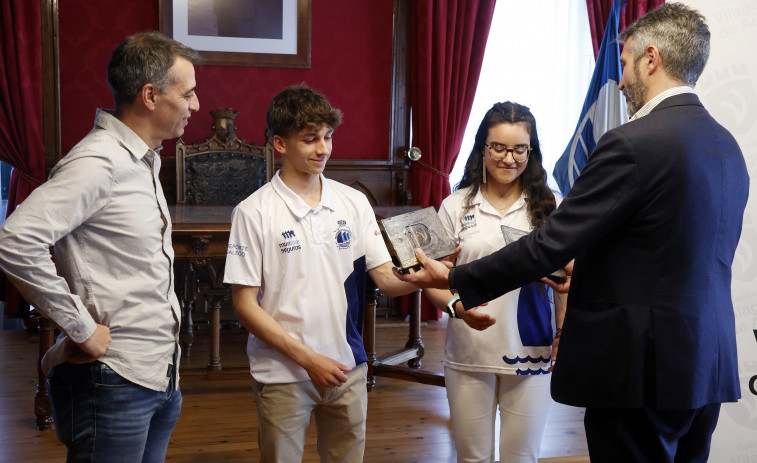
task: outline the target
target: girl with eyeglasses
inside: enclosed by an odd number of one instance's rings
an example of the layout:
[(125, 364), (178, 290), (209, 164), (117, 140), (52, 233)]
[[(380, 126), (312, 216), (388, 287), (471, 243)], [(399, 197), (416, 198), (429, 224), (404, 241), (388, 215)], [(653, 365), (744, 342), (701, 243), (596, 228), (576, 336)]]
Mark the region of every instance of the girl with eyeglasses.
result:
[[(549, 387), (552, 359), (556, 352), (565, 308), (566, 296), (552, 293), (543, 283), (534, 282), (508, 293), (480, 307), (465, 311), (449, 290), (426, 290), (430, 299), (440, 308), (447, 306), (448, 320), (445, 353), (445, 378), (458, 462), (493, 462), (495, 457), (495, 420), (498, 409), (500, 416), (499, 448), (500, 462), (536, 462), (550, 405)], [(547, 186), (547, 174), (543, 167), (535, 120), (528, 108), (515, 102), (496, 103), (486, 114), (478, 129), (461, 181), (440, 206), (439, 215), (449, 235), (463, 247), (457, 263), (465, 263), (483, 257), (506, 245), (504, 231), (528, 232), (543, 225), (560, 200)]]

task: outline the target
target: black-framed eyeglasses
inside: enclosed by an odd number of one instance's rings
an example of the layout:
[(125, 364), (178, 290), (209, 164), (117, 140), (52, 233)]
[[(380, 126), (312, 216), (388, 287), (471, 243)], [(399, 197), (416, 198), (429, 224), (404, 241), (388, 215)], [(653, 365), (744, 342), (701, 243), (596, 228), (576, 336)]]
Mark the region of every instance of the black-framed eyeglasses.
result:
[(490, 158), (496, 162), (503, 161), (507, 158), (507, 153), (512, 153), (512, 156), (515, 161), (521, 163), (526, 161), (529, 157), (532, 149), (529, 145), (523, 144), (515, 145), (515, 148), (508, 148), (503, 144), (494, 142), (485, 145), (488, 149)]

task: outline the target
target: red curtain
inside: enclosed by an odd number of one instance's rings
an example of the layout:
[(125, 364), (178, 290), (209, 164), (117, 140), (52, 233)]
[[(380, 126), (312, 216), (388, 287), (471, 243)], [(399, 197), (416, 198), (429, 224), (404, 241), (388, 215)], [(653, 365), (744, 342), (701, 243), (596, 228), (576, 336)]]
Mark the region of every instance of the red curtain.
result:
[[(10, 184), (6, 217), (38, 186), (45, 181), (44, 148), (42, 141), (42, 73), (41, 42), (41, 11), (39, 2), (26, 0), (3, 0), (0, 5), (0, 159), (13, 167)], [(0, 275), (0, 299), (6, 300), (6, 313), (9, 317), (25, 315), (19, 312), (19, 294), (5, 279), (4, 275)]]
[[(475, 94), (496, 0), (415, 0), (412, 7), (411, 20), (411, 97), (413, 136), (413, 145), (421, 149), (422, 159), (413, 163), (410, 174), (410, 187), (413, 197), (412, 202), (418, 205), (439, 207), (443, 199), (450, 194), (449, 175), (459, 152)], [(422, 319), (438, 319), (441, 314), (424, 299)]]
[[(593, 48), (596, 59), (604, 31), (612, 6), (613, 0), (586, 0)], [(663, 0), (624, 0), (622, 5), (621, 16), (619, 26), (619, 32), (621, 32), (634, 21), (645, 14), (649, 11), (656, 9), (666, 2)]]
[(444, 198), (450, 194), (448, 175), (452, 169), (460, 148), (475, 94), (495, 4), (495, 0), (415, 0), (412, 11), (411, 62), (411, 101), (413, 125), (413, 144), (422, 150), (422, 159), (412, 165), (410, 185), (414, 204), (438, 208)]

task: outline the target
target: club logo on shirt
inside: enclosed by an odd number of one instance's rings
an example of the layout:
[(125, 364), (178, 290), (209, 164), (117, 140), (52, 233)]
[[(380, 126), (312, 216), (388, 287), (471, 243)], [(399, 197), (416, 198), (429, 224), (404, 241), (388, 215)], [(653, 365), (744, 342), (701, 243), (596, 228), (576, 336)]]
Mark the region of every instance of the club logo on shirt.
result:
[(301, 246), (299, 240), (295, 239), (295, 234), (293, 230), (287, 230), (283, 232), (282, 231), (281, 235), (284, 241), (279, 243), (278, 245), (280, 249), (281, 253), (289, 253), (293, 251), (301, 250)]
[(476, 227), (476, 219), (475, 214), (468, 214), (470, 215), (465, 215), (463, 218), (463, 222), (461, 232)]
[(351, 229), (347, 226), (347, 222), (343, 219), (338, 221), (338, 227), (335, 231), (335, 238), (336, 244), (338, 249), (349, 249), (351, 246)]

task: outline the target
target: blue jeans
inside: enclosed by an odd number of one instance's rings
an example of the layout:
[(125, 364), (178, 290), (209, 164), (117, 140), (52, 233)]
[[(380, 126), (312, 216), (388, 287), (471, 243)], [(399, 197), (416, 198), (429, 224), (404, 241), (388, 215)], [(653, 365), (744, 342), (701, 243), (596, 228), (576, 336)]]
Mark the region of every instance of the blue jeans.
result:
[(123, 378), (102, 362), (96, 362), (78, 365), (67, 363), (57, 365), (52, 371), (47, 383), (58, 439), (68, 447), (67, 462), (148, 463), (164, 462), (170, 437), (181, 411), (182, 397), (179, 389), (174, 390), (175, 383), (172, 378), (165, 392), (158, 392), (133, 383)]

